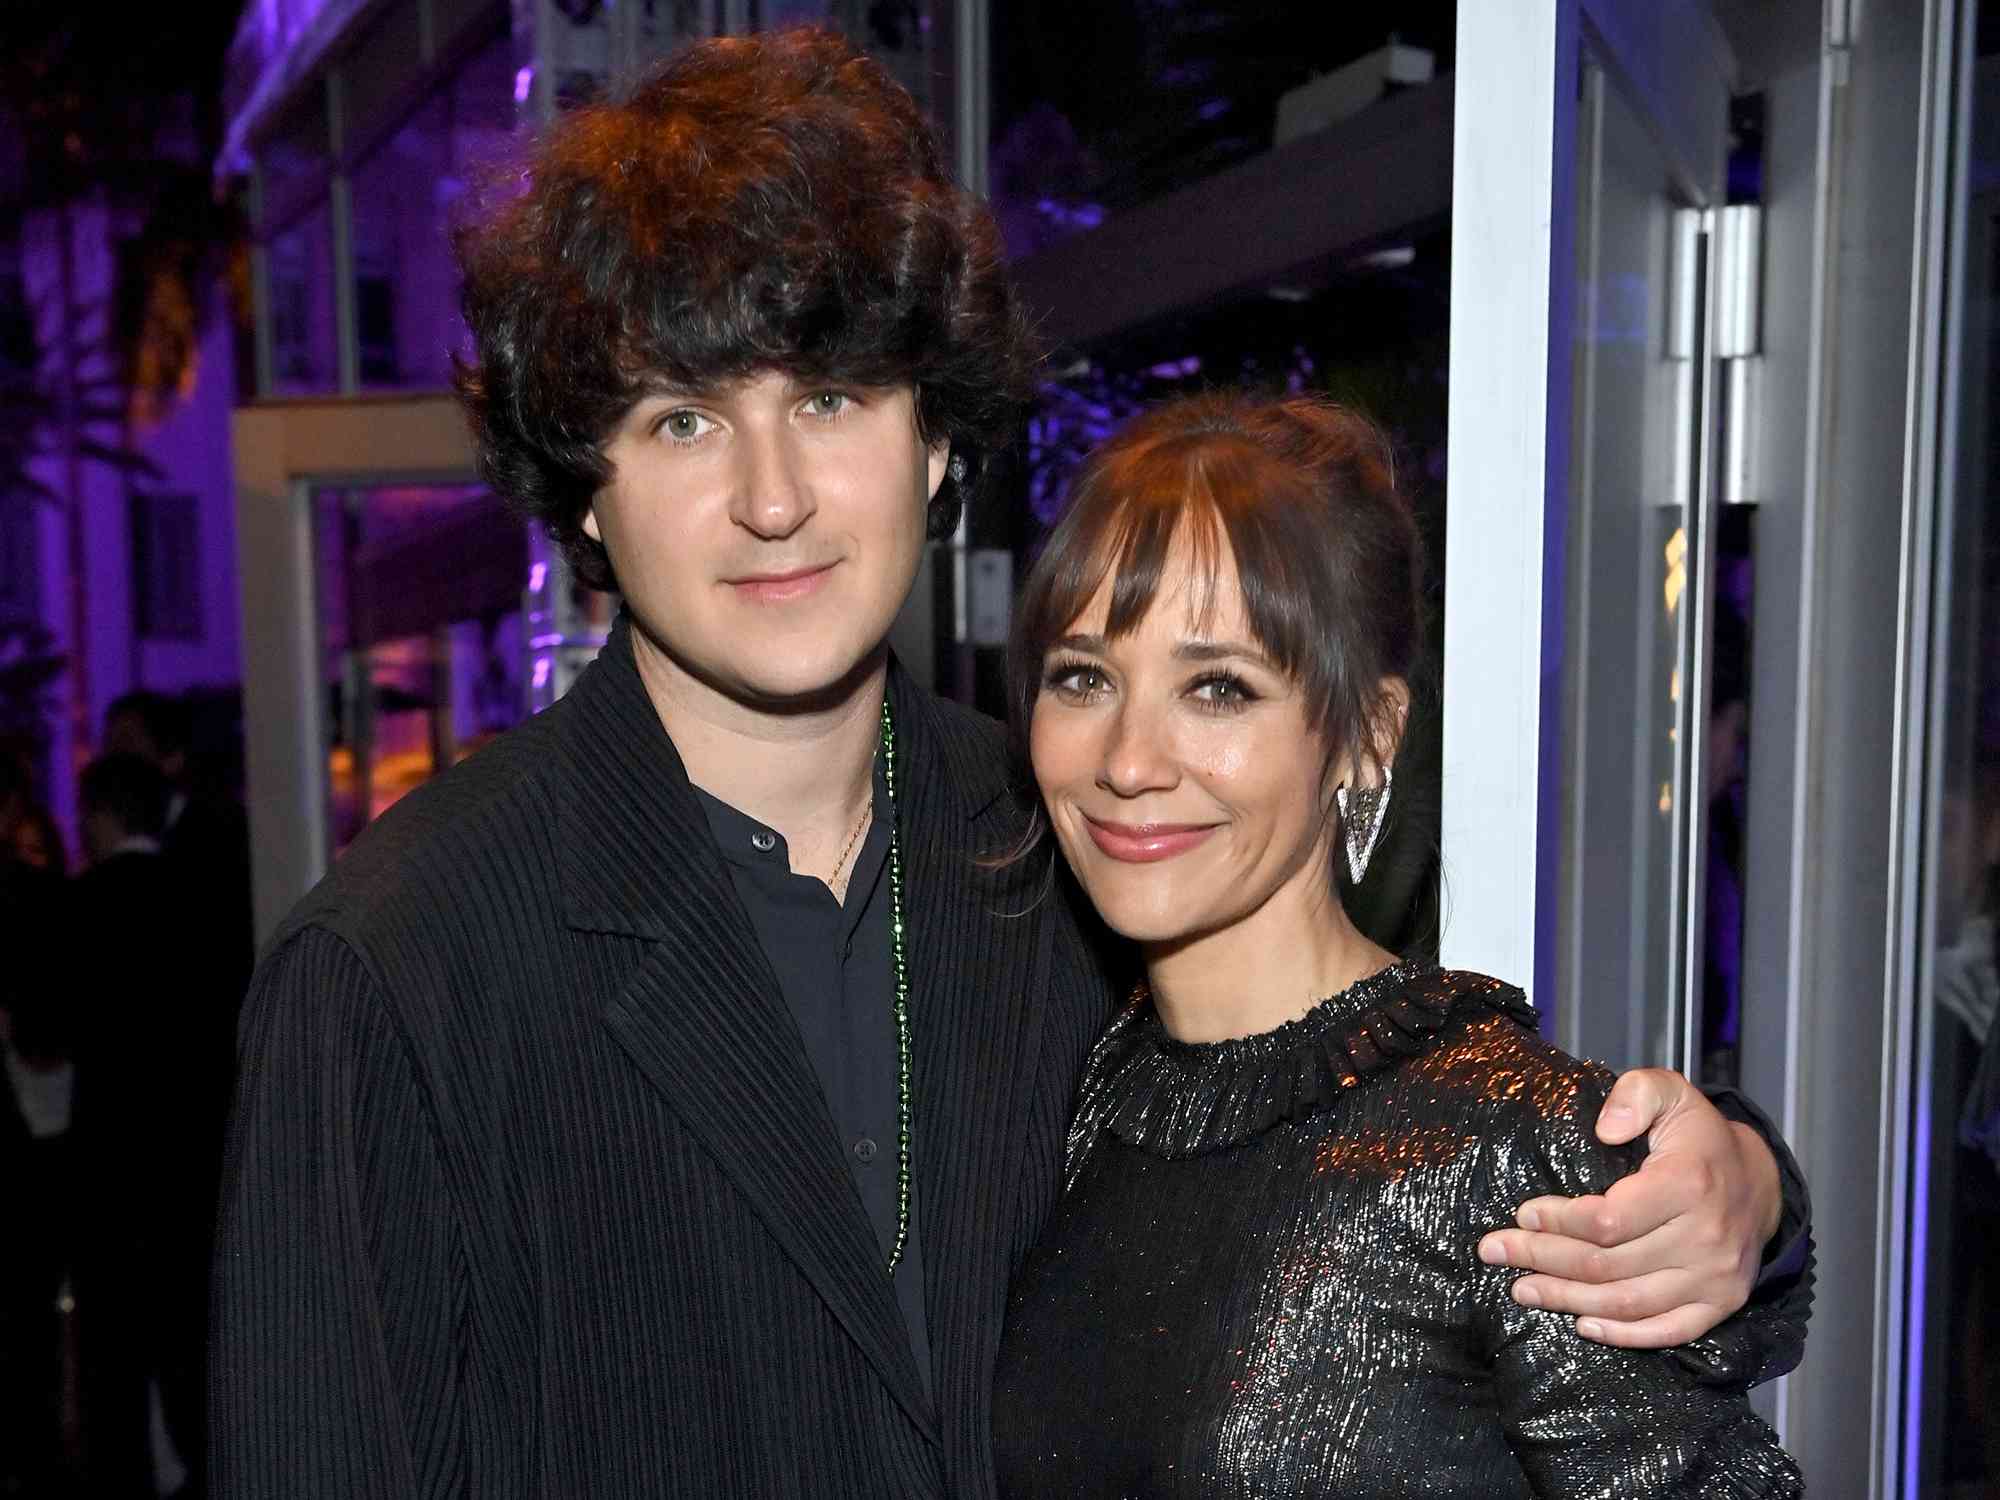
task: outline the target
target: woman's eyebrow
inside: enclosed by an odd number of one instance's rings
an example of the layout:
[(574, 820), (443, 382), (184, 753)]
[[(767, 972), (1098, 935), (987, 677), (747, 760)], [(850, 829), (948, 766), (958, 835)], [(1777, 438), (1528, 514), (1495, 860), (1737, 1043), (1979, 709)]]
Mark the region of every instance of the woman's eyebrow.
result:
[(1265, 652), (1255, 645), (1243, 642), (1191, 639), (1180, 642), (1173, 652), (1177, 659), (1193, 662), (1202, 662), (1229, 659), (1241, 659), (1267, 666), (1271, 664)]
[(1049, 642), (1048, 650), (1068, 650), (1086, 654), (1102, 655), (1106, 653), (1107, 643), (1105, 637), (1097, 634), (1068, 634)]

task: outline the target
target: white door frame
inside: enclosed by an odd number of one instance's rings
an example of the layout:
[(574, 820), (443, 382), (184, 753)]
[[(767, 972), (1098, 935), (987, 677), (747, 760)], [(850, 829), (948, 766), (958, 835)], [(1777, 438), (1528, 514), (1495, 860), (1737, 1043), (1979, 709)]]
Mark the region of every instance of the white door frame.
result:
[(1733, 62), (1719, 29), (1699, 0), (1507, 0), (1460, 0), (1456, 44), (1451, 345), (1445, 579), (1442, 835), (1447, 901), (1442, 947), (1447, 962), (1513, 979), (1544, 1002), (1553, 995), (1563, 660), (1565, 525), (1570, 489), (1575, 216), (1575, 131), (1579, 67), (1584, 40), (1653, 121), (1666, 156), (1698, 199), (1719, 189)]
[(233, 415), (233, 452), (237, 489), (237, 541), (242, 612), (245, 749), (256, 931), (260, 944), (329, 866), (326, 697), (316, 596), (312, 503), (314, 490), (331, 485), (462, 484), (476, 482), (471, 445), (460, 407), (448, 394), (379, 398), (354, 397), (260, 402), (238, 409)]

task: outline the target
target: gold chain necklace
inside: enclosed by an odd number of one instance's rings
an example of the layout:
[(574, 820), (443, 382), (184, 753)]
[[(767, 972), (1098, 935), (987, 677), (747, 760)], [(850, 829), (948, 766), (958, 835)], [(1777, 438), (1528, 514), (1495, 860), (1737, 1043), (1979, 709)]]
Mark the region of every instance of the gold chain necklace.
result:
[[(870, 799), (865, 802), (860, 815), (840, 855), (833, 873), (828, 883), (830, 889), (841, 883), (843, 874), (847, 869), (849, 857), (855, 850), (863, 831), (867, 825), (872, 807), (872, 784)], [(844, 896), (844, 886), (835, 894)]]

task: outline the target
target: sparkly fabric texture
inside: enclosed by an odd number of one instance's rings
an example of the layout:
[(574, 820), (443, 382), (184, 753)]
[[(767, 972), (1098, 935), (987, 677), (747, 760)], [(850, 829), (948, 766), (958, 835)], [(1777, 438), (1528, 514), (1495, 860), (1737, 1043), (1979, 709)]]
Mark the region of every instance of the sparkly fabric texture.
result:
[(1748, 1310), (1691, 1351), (1625, 1351), (1582, 1341), (1568, 1317), (1519, 1307), (1508, 1293), (1518, 1273), (1479, 1262), (1475, 1244), (1533, 1195), (1600, 1191), (1637, 1164), (1643, 1148), (1604, 1148), (1591, 1130), (1612, 1076), (1543, 1043), (1519, 991), (1480, 976), (1402, 965), (1361, 983), (1273, 1033), (1205, 1046), (1172, 1041), (1143, 998), (1124, 1009), (1091, 1058), (1072, 1132), (1067, 1192), (1014, 1284), (996, 1387), (994, 1426), (1001, 1493), (1011, 1497), (1225, 1497), (1794, 1496), (1804, 1493), (1797, 1468), (1744, 1398), (1749, 1384), (1797, 1362), (1810, 1290)]

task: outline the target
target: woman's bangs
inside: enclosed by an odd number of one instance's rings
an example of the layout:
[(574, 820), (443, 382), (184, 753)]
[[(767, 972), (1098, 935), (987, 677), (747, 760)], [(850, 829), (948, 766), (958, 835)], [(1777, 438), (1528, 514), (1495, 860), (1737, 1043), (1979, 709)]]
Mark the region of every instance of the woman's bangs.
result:
[(1045, 594), (1029, 603), (1035, 617), (1023, 623), (1042, 652), (1069, 632), (1109, 579), (1112, 588), (1103, 632), (1113, 640), (1135, 631), (1151, 611), (1177, 562), (1185, 558), (1188, 580), (1185, 603), (1192, 628), (1202, 633), (1212, 629), (1224, 569), (1232, 560), (1247, 624), (1257, 644), (1288, 674), (1296, 675), (1304, 663), (1310, 627), (1280, 605), (1295, 592), (1299, 559), (1288, 556), (1300, 541), (1269, 503), (1272, 493), (1296, 489), (1286, 471), (1249, 446), (1206, 433), (1129, 452), (1082, 478), (1070, 513), (1055, 539)]

